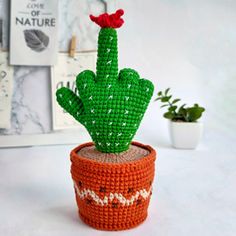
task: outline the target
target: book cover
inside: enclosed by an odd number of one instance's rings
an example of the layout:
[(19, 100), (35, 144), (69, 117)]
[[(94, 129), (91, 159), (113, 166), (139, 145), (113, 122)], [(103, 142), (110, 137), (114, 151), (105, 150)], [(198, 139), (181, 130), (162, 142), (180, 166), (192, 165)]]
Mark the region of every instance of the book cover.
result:
[(11, 13), (10, 36), (10, 65), (31, 65), (35, 66), (52, 65), (56, 65), (57, 51), (57, 45), (58, 17), (58, 0), (11, 0)]

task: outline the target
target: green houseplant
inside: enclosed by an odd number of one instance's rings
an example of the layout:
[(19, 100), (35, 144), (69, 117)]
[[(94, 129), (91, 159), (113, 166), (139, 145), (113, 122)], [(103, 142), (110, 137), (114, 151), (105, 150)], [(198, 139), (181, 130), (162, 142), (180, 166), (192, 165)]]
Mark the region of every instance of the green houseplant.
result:
[(179, 148), (193, 149), (196, 148), (199, 142), (202, 135), (203, 125), (202, 123), (198, 121), (201, 117), (205, 109), (197, 104), (192, 105), (194, 106), (187, 107), (186, 104), (180, 105), (177, 104), (182, 100), (178, 98), (174, 98), (170, 93), (170, 88), (168, 88), (164, 91), (159, 91), (155, 100), (155, 101), (159, 101), (162, 103), (161, 108), (167, 108), (167, 110), (163, 115), (165, 118), (170, 120), (170, 132), (172, 144), (174, 147)]
[(106, 13), (96, 17), (90, 15), (90, 19), (101, 27), (98, 39), (98, 49), (96, 73), (92, 71), (86, 70), (80, 73), (76, 79), (76, 84), (79, 92), (79, 96), (69, 89), (64, 87), (57, 90), (56, 94), (58, 103), (79, 122), (84, 125), (92, 138), (93, 142), (83, 144), (71, 151), (71, 172), (75, 190), (77, 203), (79, 210), (79, 215), (84, 222), (97, 229), (110, 230), (119, 230), (131, 228), (136, 226), (145, 220), (147, 216), (147, 210), (152, 190), (152, 184), (154, 176), (154, 163), (156, 155), (155, 150), (149, 146), (134, 142), (132, 140), (138, 128), (153, 94), (154, 86), (149, 80), (142, 79), (136, 71), (130, 68), (122, 69), (119, 73), (118, 66), (117, 28), (121, 27), (123, 23), (123, 10), (119, 10), (115, 13), (110, 15)]

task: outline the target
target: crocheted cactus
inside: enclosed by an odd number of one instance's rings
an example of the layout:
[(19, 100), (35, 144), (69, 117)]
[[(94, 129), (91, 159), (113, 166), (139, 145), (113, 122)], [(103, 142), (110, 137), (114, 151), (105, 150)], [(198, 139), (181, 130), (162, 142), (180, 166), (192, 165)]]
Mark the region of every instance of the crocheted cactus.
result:
[(139, 74), (134, 70), (129, 68), (123, 69), (118, 73), (118, 59), (117, 36), (116, 28), (119, 28), (123, 23), (122, 15), (124, 10), (118, 10), (116, 13), (109, 15), (107, 13), (103, 14), (98, 17), (90, 16), (91, 20), (101, 26), (98, 41), (98, 49), (96, 73), (88, 70), (83, 71), (77, 76), (76, 80), (79, 96), (69, 89), (64, 87), (57, 90), (57, 101), (61, 106), (87, 129), (98, 150), (102, 152), (111, 153), (117, 153), (128, 150), (130, 144), (138, 128), (152, 96), (154, 88), (150, 81), (140, 78)]

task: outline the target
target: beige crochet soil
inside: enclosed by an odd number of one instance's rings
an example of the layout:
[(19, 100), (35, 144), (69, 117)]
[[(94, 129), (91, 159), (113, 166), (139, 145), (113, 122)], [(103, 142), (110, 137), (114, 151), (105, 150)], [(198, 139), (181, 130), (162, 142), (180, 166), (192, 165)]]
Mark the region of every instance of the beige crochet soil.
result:
[(129, 150), (119, 153), (103, 153), (97, 150), (96, 149), (94, 145), (92, 146), (85, 147), (79, 150), (77, 154), (80, 156), (90, 159), (98, 161), (104, 163), (124, 163), (129, 162), (140, 159), (146, 156), (150, 153), (149, 151), (145, 149), (131, 144)]

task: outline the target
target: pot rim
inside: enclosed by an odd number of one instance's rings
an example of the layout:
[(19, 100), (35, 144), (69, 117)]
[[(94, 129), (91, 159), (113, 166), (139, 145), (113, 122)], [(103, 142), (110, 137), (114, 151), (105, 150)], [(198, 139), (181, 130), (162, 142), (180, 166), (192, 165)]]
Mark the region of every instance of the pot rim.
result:
[(145, 162), (150, 159), (153, 159), (153, 162), (156, 158), (156, 153), (155, 149), (148, 145), (143, 144), (135, 141), (134, 140), (131, 144), (145, 149), (149, 151), (150, 153), (142, 158), (135, 160), (127, 162), (121, 163), (113, 163), (99, 162), (95, 160), (90, 159), (79, 155), (78, 154), (77, 152), (83, 148), (86, 147), (94, 145), (94, 143), (92, 142), (87, 142), (80, 145), (73, 149), (70, 154), (70, 159), (72, 163), (76, 163), (78, 160), (83, 161), (87, 163), (96, 164), (94, 165), (100, 166), (104, 168), (105, 166), (111, 168), (118, 167), (116, 168), (127, 166), (132, 166), (140, 164)]

